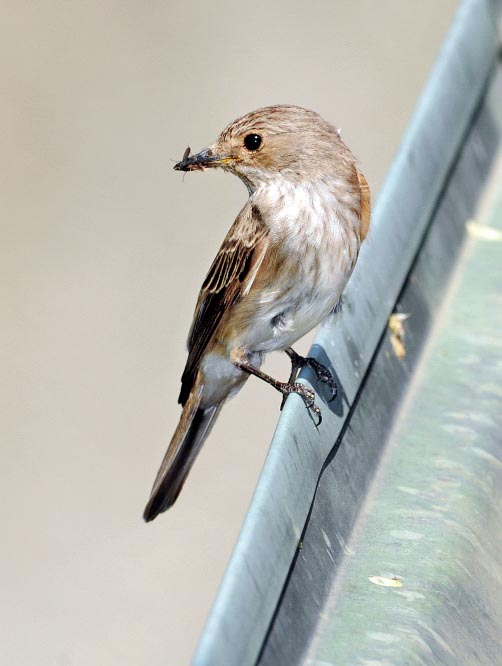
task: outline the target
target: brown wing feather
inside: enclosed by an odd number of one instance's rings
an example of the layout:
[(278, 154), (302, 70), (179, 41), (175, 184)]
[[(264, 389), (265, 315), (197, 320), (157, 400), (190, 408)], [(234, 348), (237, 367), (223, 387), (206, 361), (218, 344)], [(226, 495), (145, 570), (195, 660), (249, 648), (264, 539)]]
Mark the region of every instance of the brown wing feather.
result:
[(188, 397), (198, 371), (201, 358), (206, 348), (216, 331), (224, 315), (238, 298), (243, 290), (247, 290), (263, 257), (266, 244), (267, 228), (257, 207), (246, 204), (229, 231), (203, 283), (196, 307), (193, 321), (188, 340), (188, 357), (186, 366), (182, 376), (182, 386), (178, 402), (184, 405)]
[(369, 230), (371, 213), (370, 190), (367, 182), (364, 176), (360, 171), (356, 169), (360, 191), (361, 209), (361, 241), (365, 239)]

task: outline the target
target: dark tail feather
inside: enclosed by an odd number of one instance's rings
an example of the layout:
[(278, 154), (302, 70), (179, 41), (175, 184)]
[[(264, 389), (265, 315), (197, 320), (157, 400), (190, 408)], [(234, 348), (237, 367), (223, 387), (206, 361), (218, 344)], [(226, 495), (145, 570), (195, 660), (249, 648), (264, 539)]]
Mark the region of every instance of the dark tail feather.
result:
[(174, 504), (181, 490), (187, 476), (202, 446), (223, 403), (206, 409), (199, 408), (202, 388), (197, 380), (185, 405), (178, 425), (163, 460), (154, 483), (150, 498), (143, 514), (145, 521), (150, 522), (160, 513), (165, 511)]

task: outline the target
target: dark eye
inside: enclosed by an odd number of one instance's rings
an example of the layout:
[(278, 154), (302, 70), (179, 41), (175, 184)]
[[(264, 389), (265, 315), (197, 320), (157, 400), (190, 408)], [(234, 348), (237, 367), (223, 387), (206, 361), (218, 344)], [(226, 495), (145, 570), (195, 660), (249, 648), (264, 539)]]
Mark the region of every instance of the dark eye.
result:
[(250, 151), (255, 151), (259, 149), (262, 143), (262, 137), (257, 134), (252, 133), (247, 135), (244, 139), (244, 144), (246, 148)]

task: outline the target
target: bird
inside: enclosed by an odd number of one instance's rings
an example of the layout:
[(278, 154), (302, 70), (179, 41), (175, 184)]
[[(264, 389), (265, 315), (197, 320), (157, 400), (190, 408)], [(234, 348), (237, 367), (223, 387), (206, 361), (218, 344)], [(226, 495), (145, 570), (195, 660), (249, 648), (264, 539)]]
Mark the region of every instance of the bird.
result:
[[(356, 159), (341, 138), (340, 131), (314, 111), (292, 105), (273, 105), (245, 114), (229, 124), (212, 145), (193, 155), (189, 147), (173, 169), (180, 171), (202, 171), (212, 168), (219, 168), (238, 176), (247, 188), (248, 198), (227, 234), (202, 284), (187, 342), (188, 358), (182, 375), (179, 402), (182, 406), (181, 416), (157, 475), (143, 515), (145, 521), (151, 521), (174, 504), (192, 466), (224, 403), (240, 390), (251, 374), (260, 378), (281, 392), (284, 400), (291, 393), (299, 394), (313, 414), (321, 419), (312, 389), (295, 381), (300, 368), (307, 364), (335, 393), (336, 385), (329, 371), (315, 359), (301, 357), (291, 346), (334, 311), (356, 263), (361, 245), (368, 233), (370, 222), (370, 190)], [(283, 350), (290, 358), (292, 366), (289, 381), (280, 382), (259, 369), (266, 353)]]

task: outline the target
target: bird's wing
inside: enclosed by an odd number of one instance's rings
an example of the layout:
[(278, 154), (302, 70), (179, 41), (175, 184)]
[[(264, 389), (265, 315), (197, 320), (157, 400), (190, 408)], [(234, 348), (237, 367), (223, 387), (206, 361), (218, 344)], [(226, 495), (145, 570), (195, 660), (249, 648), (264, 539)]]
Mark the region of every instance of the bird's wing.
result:
[(182, 378), (182, 386), (179, 398), (180, 404), (185, 404), (197, 374), (201, 358), (224, 315), (239, 297), (249, 290), (265, 254), (268, 243), (268, 230), (257, 207), (247, 203), (236, 219), (229, 231), (206, 277), (200, 292), (188, 340), (188, 359)]
[(369, 229), (370, 223), (371, 211), (370, 192), (368, 184), (363, 174), (356, 168), (356, 172), (360, 193), (360, 204), (361, 208), (360, 212), (361, 218), (361, 241), (364, 240), (367, 235)]

